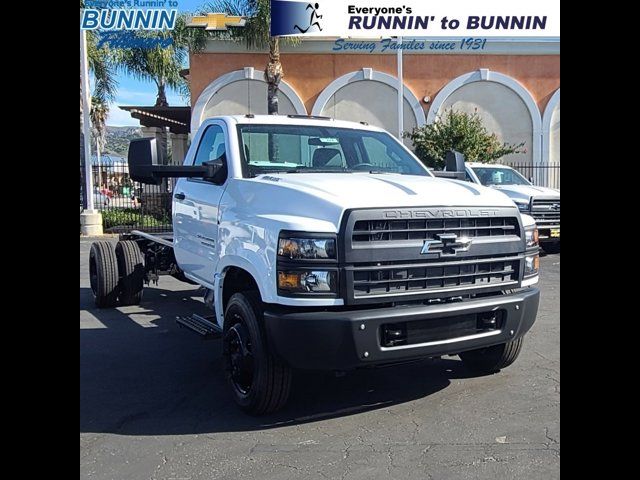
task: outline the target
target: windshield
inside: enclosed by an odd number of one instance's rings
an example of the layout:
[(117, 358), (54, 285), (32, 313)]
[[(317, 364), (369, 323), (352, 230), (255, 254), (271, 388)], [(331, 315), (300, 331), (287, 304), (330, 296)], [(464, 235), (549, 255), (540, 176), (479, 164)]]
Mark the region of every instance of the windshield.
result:
[(238, 125), (243, 165), (244, 176), (253, 176), (265, 173), (316, 173), (320, 172), (343, 173), (361, 172), (374, 173), (391, 173), (426, 176), (431, 176), (429, 172), (392, 137), (388, 134), (383, 132), (319, 126), (252, 124)]
[(531, 183), (524, 178), (519, 172), (510, 168), (482, 167), (474, 167), (473, 170), (482, 185), (488, 186), (497, 185), (531, 185)]

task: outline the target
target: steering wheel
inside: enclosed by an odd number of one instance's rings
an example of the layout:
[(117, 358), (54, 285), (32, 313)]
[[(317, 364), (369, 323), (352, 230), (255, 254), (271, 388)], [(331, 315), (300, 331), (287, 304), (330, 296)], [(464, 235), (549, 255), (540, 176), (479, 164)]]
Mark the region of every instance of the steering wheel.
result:
[(365, 170), (374, 170), (378, 168), (374, 165), (370, 163), (359, 163), (351, 167), (354, 170), (360, 171)]

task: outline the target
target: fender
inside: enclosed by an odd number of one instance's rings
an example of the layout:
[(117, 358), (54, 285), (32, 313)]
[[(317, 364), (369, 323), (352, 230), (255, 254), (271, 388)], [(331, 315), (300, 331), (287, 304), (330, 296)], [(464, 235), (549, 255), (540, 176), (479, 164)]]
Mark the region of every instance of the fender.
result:
[(222, 295), (224, 284), (224, 277), (227, 270), (232, 267), (240, 268), (248, 272), (255, 280), (261, 297), (263, 301), (268, 302), (265, 292), (264, 283), (265, 275), (260, 275), (256, 267), (251, 261), (259, 260), (259, 256), (253, 259), (248, 259), (235, 255), (226, 255), (220, 259), (217, 267), (217, 271), (214, 275), (214, 289), (215, 293), (214, 302), (217, 323), (222, 329), (224, 321), (224, 311), (222, 301)]

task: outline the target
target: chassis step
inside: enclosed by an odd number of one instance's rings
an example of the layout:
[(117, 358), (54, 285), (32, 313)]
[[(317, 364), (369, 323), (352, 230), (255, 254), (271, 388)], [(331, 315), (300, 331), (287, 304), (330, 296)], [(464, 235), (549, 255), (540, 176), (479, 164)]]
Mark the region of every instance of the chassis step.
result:
[(188, 316), (176, 316), (176, 322), (179, 327), (184, 327), (198, 334), (204, 338), (218, 338), (221, 336), (222, 332), (220, 328), (217, 324), (210, 320), (215, 318), (214, 314), (205, 317), (195, 314)]

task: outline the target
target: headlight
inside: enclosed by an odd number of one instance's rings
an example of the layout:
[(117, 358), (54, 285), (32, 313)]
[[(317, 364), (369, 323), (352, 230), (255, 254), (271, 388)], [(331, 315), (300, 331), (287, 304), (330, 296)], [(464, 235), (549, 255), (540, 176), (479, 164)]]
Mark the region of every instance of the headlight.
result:
[(539, 239), (537, 225), (532, 227), (526, 227), (525, 232), (526, 243), (526, 247), (529, 248), (539, 245)]
[(525, 262), (524, 275), (525, 277), (534, 275), (538, 273), (539, 265), (539, 254), (528, 256), (525, 257)]
[(292, 237), (288, 238), (280, 238), (278, 248), (278, 256), (293, 260), (322, 259), (336, 259), (336, 242), (335, 238), (305, 238)]
[(299, 271), (278, 271), (278, 289), (290, 293), (322, 293), (333, 294), (337, 293), (337, 272), (324, 270), (301, 270)]
[(520, 212), (529, 212), (530, 210), (530, 206), (529, 202), (519, 201), (514, 201)]

